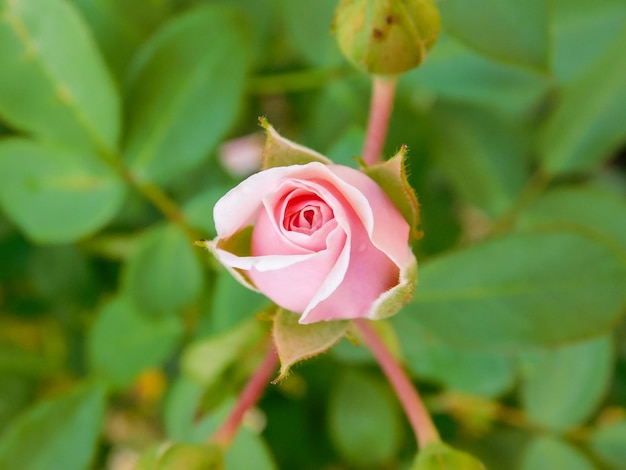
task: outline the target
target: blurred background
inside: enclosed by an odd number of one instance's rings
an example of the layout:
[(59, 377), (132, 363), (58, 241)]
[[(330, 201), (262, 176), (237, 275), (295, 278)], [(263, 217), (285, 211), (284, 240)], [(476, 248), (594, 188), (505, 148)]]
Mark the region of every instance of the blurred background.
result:
[[(168, 441), (201, 442), (217, 427), (260, 358), (255, 316), (268, 302), (239, 285), (191, 241), (214, 236), (211, 207), (221, 195), (258, 167), (263, 137), (256, 118), (264, 115), (281, 134), (354, 168), (362, 145), (369, 107), (370, 78), (346, 64), (330, 32), (336, 0), (0, 0), (0, 469), (131, 469), (141, 455)], [(444, 31), (423, 66), (401, 77), (385, 153), (391, 157), (402, 143), (409, 145), (409, 177), (420, 198), (422, 239), (413, 246), (420, 262), (420, 282), (413, 302), (381, 328), (422, 392), (445, 441), (480, 458), (490, 470), (626, 469), (626, 95), (626, 3), (622, 0), (445, 1), (439, 2)], [(367, 351), (344, 340), (329, 353), (298, 365), (281, 385), (271, 385), (226, 456), (226, 469), (409, 469), (417, 450), (409, 427), (385, 379)]]

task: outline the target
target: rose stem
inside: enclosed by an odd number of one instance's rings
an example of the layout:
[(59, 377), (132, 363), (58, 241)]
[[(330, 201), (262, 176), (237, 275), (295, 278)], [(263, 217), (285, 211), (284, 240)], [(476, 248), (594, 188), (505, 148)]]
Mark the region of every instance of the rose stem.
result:
[(211, 437), (210, 441), (215, 443), (224, 448), (228, 447), (234, 438), (243, 420), (245, 413), (258, 402), (264, 389), (271, 382), (271, 377), (275, 370), (278, 362), (278, 356), (272, 344), (270, 347), (264, 359), (251, 377), (240, 395), (234, 407), (227, 418)]
[(374, 76), (372, 84), (372, 94), (366, 140), (363, 151), (363, 160), (368, 165), (374, 164), (380, 159), (386, 137), (390, 117), (392, 111), (397, 81), (397, 77), (381, 76)]
[(441, 440), (438, 432), (416, 389), (413, 385), (400, 365), (392, 355), (375, 329), (366, 320), (357, 319), (353, 322), (362, 334), (365, 342), (371, 350), (395, 391), (402, 405), (414, 431), (418, 447), (423, 448), (430, 444)]

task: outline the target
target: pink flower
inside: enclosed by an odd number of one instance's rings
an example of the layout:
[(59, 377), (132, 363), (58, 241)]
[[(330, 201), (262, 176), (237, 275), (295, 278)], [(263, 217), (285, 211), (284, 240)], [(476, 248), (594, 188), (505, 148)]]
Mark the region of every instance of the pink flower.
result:
[(345, 166), (313, 162), (302, 165), (280, 166), (265, 170), (251, 176), (229, 192), (216, 205), (213, 212), (218, 237), (207, 245), (219, 259), (245, 286), (259, 291), (281, 307), (302, 315), (299, 323), (306, 324), (320, 321), (358, 318), (380, 318), (396, 312), (412, 293), (416, 276), (416, 262), (408, 243), (410, 227), (389, 197), (371, 178), (361, 172)]

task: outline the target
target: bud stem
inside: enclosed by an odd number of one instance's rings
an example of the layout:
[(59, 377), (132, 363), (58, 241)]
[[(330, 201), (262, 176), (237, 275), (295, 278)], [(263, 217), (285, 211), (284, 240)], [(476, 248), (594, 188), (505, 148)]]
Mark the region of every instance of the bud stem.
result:
[(413, 385), (400, 365), (393, 356), (377, 332), (366, 319), (355, 319), (354, 323), (363, 336), (364, 340), (376, 358), (381, 368), (387, 377), (404, 409), (415, 434), (418, 447), (424, 448), (430, 444), (441, 441), (439, 434), (428, 412), (421, 399), (417, 390)]
[(211, 437), (210, 441), (226, 449), (235, 437), (240, 426), (247, 411), (255, 405), (261, 397), (263, 391), (270, 382), (278, 363), (278, 356), (272, 343), (270, 345), (267, 354), (257, 369), (250, 378), (239, 397), (234, 407), (227, 418)]
[(379, 76), (373, 76), (372, 89), (368, 126), (366, 140), (363, 151), (363, 160), (368, 165), (374, 164), (380, 160), (385, 141), (390, 117), (392, 111), (397, 81), (397, 77)]

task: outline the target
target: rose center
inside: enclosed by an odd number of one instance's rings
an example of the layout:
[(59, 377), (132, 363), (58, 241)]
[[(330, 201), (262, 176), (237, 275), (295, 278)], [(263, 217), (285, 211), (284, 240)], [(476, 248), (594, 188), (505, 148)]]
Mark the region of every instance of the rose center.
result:
[(307, 197), (297, 197), (288, 202), (284, 215), (283, 222), (283, 228), (288, 231), (306, 234), (311, 234), (318, 230), (329, 220), (333, 218), (332, 210), (327, 205), (324, 201), (318, 198)]

